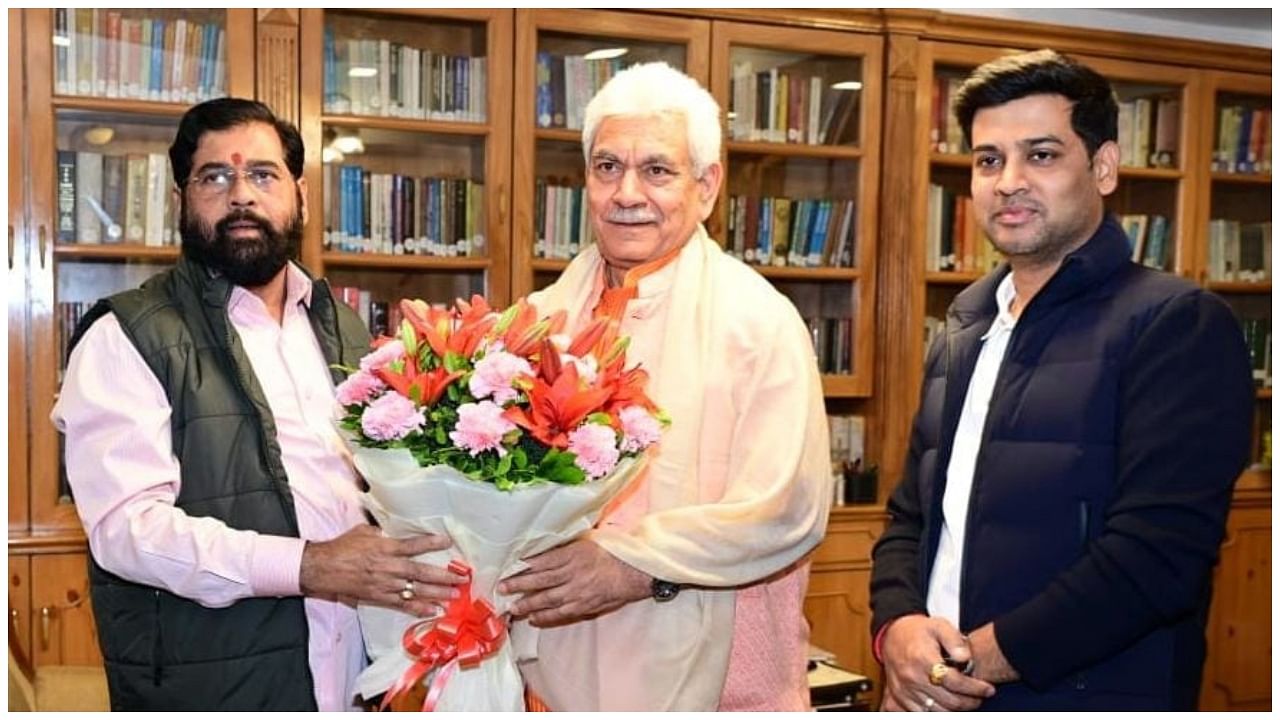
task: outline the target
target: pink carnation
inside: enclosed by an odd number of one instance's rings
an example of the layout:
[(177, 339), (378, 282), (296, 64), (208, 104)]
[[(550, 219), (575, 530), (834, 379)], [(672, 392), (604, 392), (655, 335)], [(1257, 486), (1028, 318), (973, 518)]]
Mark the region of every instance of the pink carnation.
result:
[(372, 352), (363, 357), (360, 361), (360, 369), (368, 372), (385, 367), (394, 361), (401, 359), (405, 354), (405, 348), (401, 340), (395, 339), (385, 343)]
[(376, 440), (388, 441), (401, 439), (424, 425), (426, 420), (422, 410), (417, 408), (411, 400), (395, 392), (385, 394), (371, 403), (362, 415), (361, 425), (365, 435)]
[(534, 371), (526, 359), (502, 351), (489, 353), (477, 363), (469, 383), (470, 392), (477, 398), (483, 398), (491, 396), (497, 405), (504, 405), (514, 399), (518, 393), (512, 386), (514, 378), (519, 375), (532, 375)]
[(336, 388), (336, 396), (340, 404), (344, 406), (359, 405), (367, 402), (387, 387), (383, 382), (369, 372), (362, 370), (351, 375)]
[(619, 419), (621, 423), (624, 437), (621, 448), (625, 452), (633, 452), (642, 450), (658, 441), (661, 435), (661, 426), (659, 422), (652, 414), (642, 407), (638, 406), (628, 406), (619, 412)]
[(514, 424), (502, 416), (503, 408), (488, 399), (477, 403), (462, 404), (458, 408), (458, 421), (455, 430), (448, 433), (456, 447), (466, 450), (473, 456), (487, 450), (496, 450), (499, 456), (505, 455), (506, 449), (502, 444), (503, 436), (517, 428)]
[(571, 432), (569, 436), (569, 451), (576, 455), (575, 464), (580, 468), (593, 480), (600, 478), (613, 471), (619, 460), (619, 453), (616, 443), (616, 433), (610, 426), (588, 423)]

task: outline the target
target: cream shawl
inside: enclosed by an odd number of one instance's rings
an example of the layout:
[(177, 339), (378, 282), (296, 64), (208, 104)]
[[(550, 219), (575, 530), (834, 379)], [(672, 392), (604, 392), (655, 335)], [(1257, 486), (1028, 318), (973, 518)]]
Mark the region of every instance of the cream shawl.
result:
[[(526, 659), (521, 669), (533, 690), (557, 710), (715, 710), (723, 688), (734, 626), (735, 587), (752, 584), (779, 573), (803, 558), (823, 538), (830, 501), (830, 474), (826, 414), (808, 330), (789, 301), (751, 269), (724, 254), (700, 226), (674, 262), (639, 281), (639, 296), (628, 304), (621, 331), (632, 338), (628, 359), (651, 372), (650, 395), (674, 419), (645, 475), (589, 536), (611, 554), (652, 576), (689, 585), (673, 602), (639, 601), (595, 619), (537, 632), (519, 622), (512, 635)], [(566, 308), (573, 329), (588, 321), (601, 291), (602, 258), (593, 245), (576, 258), (553, 285), (529, 298), (542, 313)]]

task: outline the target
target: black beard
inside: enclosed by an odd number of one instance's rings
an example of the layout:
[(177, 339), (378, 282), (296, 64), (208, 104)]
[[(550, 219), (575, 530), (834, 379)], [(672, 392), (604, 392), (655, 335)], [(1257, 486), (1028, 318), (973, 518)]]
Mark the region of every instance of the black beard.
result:
[[(185, 198), (181, 210), (182, 255), (193, 261), (219, 272), (236, 285), (250, 288), (263, 286), (273, 279), (285, 266), (288, 261), (298, 256), (302, 239), (303, 225), (300, 212), (295, 212), (283, 230), (273, 227), (270, 222), (250, 211), (242, 209), (230, 212), (211, 228), (199, 219), (190, 216)], [(229, 225), (246, 221), (255, 223), (260, 233), (259, 238), (233, 238), (228, 235)]]

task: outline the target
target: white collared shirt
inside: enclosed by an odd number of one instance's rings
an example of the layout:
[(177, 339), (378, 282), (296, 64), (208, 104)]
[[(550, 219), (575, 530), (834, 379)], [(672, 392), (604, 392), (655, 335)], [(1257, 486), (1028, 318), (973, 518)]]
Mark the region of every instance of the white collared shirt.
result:
[(960, 609), (959, 605), (961, 576), (967, 517), (976, 464), (992, 393), (1016, 320), (1010, 311), (1015, 292), (1010, 272), (1002, 281), (995, 292), (999, 313), (982, 339), (983, 344), (966, 393), (947, 470), (947, 480), (943, 500), (943, 526), (928, 585), (927, 608), (930, 616), (945, 618), (959, 629)]

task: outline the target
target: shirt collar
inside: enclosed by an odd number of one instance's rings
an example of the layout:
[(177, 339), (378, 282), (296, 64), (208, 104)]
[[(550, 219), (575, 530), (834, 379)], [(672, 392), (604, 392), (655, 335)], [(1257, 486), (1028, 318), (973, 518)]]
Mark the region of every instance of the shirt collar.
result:
[[(286, 264), (285, 289), (285, 309), (302, 305), (309, 308), (312, 298), (313, 282), (295, 263), (291, 261)], [(235, 285), (232, 290), (228, 305), (228, 311), (235, 311), (246, 302), (251, 302), (251, 307), (265, 310), (261, 299), (249, 290), (241, 286)]]
[(1016, 292), (1012, 278), (1014, 273), (1010, 272), (1002, 279), (996, 290), (996, 302), (998, 310), (997, 316), (990, 327), (981, 339), (985, 340), (995, 333), (1011, 329), (1017, 322), (1010, 309), (1012, 302), (1016, 296)]

